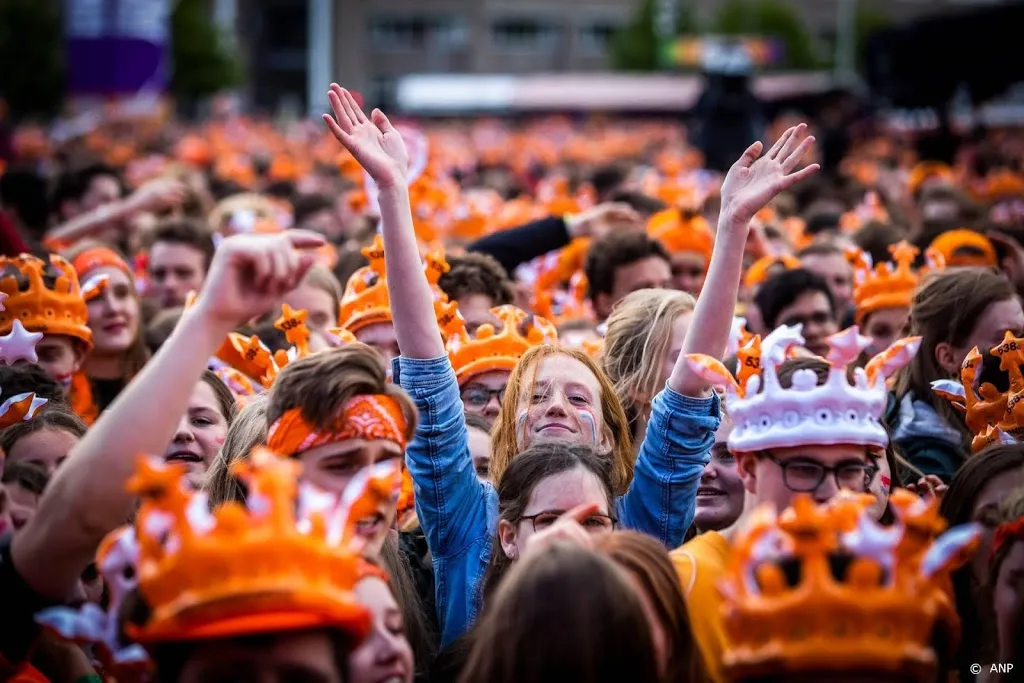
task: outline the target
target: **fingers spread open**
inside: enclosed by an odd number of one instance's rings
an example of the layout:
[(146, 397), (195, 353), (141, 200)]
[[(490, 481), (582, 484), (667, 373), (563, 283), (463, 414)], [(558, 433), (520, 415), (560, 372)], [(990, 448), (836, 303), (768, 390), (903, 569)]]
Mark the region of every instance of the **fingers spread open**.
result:
[(379, 109), (374, 109), (371, 114), (371, 120), (381, 132), (386, 134), (395, 130), (392, 124), (386, 115)]
[(789, 157), (800, 143), (800, 139), (803, 133), (807, 128), (806, 124), (802, 123), (791, 129), (792, 133), (788, 137), (785, 143), (777, 154), (777, 159), (782, 161)]
[(795, 126), (794, 128), (790, 128), (785, 131), (770, 149), (765, 156), (770, 159), (774, 159), (787, 141), (795, 133)]
[(748, 168), (757, 160), (763, 148), (763, 144), (759, 141), (756, 141), (748, 147), (741, 156), (737, 163), (740, 167)]
[(787, 157), (780, 156), (780, 160), (784, 171), (788, 173), (798, 166), (802, 158), (813, 144), (816, 139), (812, 136), (807, 136)]

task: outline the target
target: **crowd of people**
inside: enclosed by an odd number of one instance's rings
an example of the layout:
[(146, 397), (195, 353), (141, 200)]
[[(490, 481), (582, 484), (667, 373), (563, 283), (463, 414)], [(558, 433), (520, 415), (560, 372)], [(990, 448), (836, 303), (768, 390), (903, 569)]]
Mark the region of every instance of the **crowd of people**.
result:
[(722, 175), (710, 173), (678, 123), (547, 118), (517, 123), (481, 120), (416, 125), (364, 110), (353, 93), (331, 84), (323, 122), (272, 123), (219, 108), (202, 124), (111, 111), (90, 129), (59, 137), (27, 124), (14, 131), (0, 187), (0, 681), (89, 681), (403, 683), (635, 682), (640, 683), (1013, 681), (1024, 669), (1024, 260), (1024, 136), (1005, 128), (964, 139), (952, 164), (918, 155), (914, 135), (864, 127), (850, 135), (840, 163), (822, 168), (812, 124), (783, 116)]

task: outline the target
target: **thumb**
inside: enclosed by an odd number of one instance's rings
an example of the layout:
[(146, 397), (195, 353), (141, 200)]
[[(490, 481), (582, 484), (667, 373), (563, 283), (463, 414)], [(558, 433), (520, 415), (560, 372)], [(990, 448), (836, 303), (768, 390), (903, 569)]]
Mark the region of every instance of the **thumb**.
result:
[(748, 168), (754, 163), (761, 154), (763, 147), (762, 143), (760, 141), (756, 141), (750, 145), (736, 163), (737, 166)]
[(570, 520), (581, 523), (599, 511), (599, 506), (596, 504), (583, 504), (573, 508), (562, 515), (561, 520)]
[(306, 249), (317, 248), (325, 244), (325, 238), (320, 234), (311, 230), (299, 229), (290, 229), (285, 234), (292, 247), (299, 249)]
[(386, 115), (379, 109), (375, 108), (371, 113), (371, 121), (384, 133), (393, 132), (395, 129)]

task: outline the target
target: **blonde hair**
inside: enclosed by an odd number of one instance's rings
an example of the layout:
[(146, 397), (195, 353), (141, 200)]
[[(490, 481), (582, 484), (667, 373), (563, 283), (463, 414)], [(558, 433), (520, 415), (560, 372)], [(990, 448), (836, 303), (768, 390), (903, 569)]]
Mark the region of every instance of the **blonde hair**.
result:
[(503, 475), (514, 457), (521, 451), (516, 416), (519, 399), (524, 393), (532, 391), (540, 364), (546, 358), (557, 355), (567, 356), (584, 364), (597, 380), (601, 388), (602, 415), (604, 427), (604, 436), (612, 445), (612, 481), (616, 495), (622, 495), (627, 489), (633, 477), (635, 459), (628, 420), (611, 382), (598, 365), (584, 351), (545, 344), (530, 349), (521, 357), (509, 376), (500, 411), (492, 433), (492, 449), (490, 465), (490, 473), (495, 486), (499, 486)]
[(311, 267), (304, 279), (303, 284), (307, 284), (312, 287), (323, 291), (332, 297), (335, 312), (340, 307), (340, 303), (343, 295), (343, 288), (341, 284), (332, 272), (322, 265), (317, 264)]
[(222, 446), (207, 472), (204, 480), (203, 489), (208, 494), (210, 510), (214, 509), (227, 502), (233, 501), (245, 503), (245, 489), (231, 472), (231, 467), (237, 462), (247, 459), (254, 448), (265, 443), (269, 425), (266, 418), (268, 399), (265, 394), (249, 398), (245, 405), (232, 422)]
[(695, 299), (691, 294), (672, 290), (642, 289), (631, 293), (619, 302), (608, 319), (602, 361), (603, 369), (614, 386), (616, 395), (628, 412), (635, 410), (638, 403), (651, 401), (664, 384), (663, 373), (664, 358), (671, 344), (673, 327), (679, 316), (694, 311)]

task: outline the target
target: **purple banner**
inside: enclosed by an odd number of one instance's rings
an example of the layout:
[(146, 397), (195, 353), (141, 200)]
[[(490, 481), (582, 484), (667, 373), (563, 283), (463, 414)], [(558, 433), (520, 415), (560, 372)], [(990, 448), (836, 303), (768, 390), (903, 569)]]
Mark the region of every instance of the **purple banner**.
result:
[(76, 95), (116, 96), (164, 90), (168, 81), (169, 0), (65, 0), (65, 46), (69, 94)]

